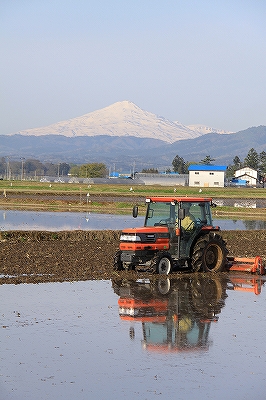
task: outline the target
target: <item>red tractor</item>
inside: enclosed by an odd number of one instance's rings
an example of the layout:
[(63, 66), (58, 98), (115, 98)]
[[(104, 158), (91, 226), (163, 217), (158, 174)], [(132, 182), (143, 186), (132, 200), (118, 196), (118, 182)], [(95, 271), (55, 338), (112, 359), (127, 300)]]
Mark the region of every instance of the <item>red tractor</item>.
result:
[[(166, 275), (175, 270), (191, 270), (195, 272), (218, 272), (223, 271), (227, 263), (227, 253), (226, 244), (219, 233), (220, 229), (218, 226), (213, 226), (211, 210), (212, 198), (184, 197), (175, 197), (151, 197), (146, 199), (147, 208), (144, 227), (124, 229), (120, 237), (120, 246), (114, 257), (114, 270), (130, 270), (139, 269)], [(139, 209), (136, 205), (133, 209), (133, 217), (137, 217)]]
[(211, 274), (203, 276), (189, 274), (177, 279), (162, 278), (150, 280), (135, 280), (118, 279), (112, 280), (112, 286), (115, 293), (120, 296), (118, 302), (120, 319), (132, 323), (129, 330), (130, 338), (134, 339), (136, 334), (139, 335), (140, 322), (143, 337), (142, 342), (143, 349), (151, 351), (168, 352), (184, 352), (204, 351), (208, 350), (210, 343), (209, 335), (211, 324), (218, 321), (218, 316), (225, 304), (227, 284), (230, 282), (224, 274)]

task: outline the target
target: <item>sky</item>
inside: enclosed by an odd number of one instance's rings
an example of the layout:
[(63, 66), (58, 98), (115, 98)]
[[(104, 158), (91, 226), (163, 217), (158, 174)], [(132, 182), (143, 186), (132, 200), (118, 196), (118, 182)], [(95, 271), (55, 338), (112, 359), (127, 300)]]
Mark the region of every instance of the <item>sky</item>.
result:
[(0, 134), (16, 133), (21, 130), (40, 127), (79, 116), (108, 106), (119, 101), (128, 100), (145, 110), (173, 121), (178, 121), (184, 125), (199, 124), (235, 132), (253, 126), (266, 125), (266, 0), (17, 0), (0, 0), (0, 49), (1, 53), (0, 74)]

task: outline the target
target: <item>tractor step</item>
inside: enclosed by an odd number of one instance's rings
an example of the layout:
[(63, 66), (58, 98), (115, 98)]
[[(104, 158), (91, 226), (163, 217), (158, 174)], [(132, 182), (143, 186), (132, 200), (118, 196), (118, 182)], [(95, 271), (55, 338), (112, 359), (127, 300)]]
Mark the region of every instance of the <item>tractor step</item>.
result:
[(262, 258), (259, 256), (252, 258), (231, 257), (227, 257), (229, 271), (247, 272), (252, 273), (256, 273), (260, 275), (264, 275), (265, 273), (265, 268), (262, 262)]

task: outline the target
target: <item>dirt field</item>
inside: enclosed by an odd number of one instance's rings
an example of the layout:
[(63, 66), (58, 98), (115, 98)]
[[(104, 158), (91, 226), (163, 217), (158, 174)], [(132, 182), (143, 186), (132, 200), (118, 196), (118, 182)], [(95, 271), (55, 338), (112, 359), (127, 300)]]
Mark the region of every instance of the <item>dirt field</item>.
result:
[[(113, 256), (118, 247), (120, 231), (99, 231), (37, 232), (13, 231), (11, 232), (0, 232), (0, 283), (34, 283), (58, 281), (68, 281), (102, 279), (111, 279), (119, 275), (132, 277), (135, 272), (113, 272)], [(229, 255), (243, 257), (252, 257), (259, 254), (266, 263), (266, 231), (260, 231), (225, 231), (221, 233), (227, 244)]]

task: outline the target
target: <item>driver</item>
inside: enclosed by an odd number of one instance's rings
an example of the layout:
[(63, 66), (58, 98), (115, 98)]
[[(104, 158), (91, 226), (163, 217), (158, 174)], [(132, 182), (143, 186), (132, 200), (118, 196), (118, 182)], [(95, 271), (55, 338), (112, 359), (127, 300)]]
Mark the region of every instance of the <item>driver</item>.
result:
[(184, 230), (187, 231), (191, 231), (195, 228), (196, 224), (196, 220), (194, 216), (190, 213), (190, 203), (183, 203), (182, 206), (185, 210), (185, 218), (181, 221), (181, 225)]

